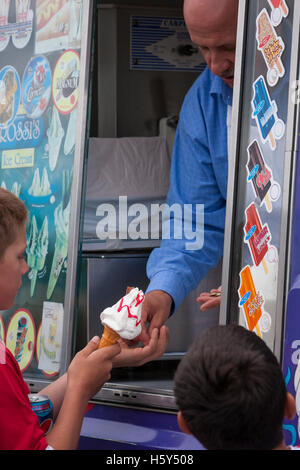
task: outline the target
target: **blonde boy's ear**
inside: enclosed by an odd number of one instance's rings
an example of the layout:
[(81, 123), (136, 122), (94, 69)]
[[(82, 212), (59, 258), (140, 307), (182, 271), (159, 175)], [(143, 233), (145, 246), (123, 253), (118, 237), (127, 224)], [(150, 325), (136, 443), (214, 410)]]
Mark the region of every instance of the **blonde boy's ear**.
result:
[(284, 416), (289, 420), (293, 420), (296, 415), (296, 407), (295, 400), (292, 394), (288, 392), (287, 393), (285, 407), (285, 412)]
[(177, 414), (177, 419), (178, 425), (181, 430), (182, 431), (186, 434), (192, 435), (190, 434), (192, 434), (188, 427), (188, 426), (183, 416), (181, 411), (180, 410)]

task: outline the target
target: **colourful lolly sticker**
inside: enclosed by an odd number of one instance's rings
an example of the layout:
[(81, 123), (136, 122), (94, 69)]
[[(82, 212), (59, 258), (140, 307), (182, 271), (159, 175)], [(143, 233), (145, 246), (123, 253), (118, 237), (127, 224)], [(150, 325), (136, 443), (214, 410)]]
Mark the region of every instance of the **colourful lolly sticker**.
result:
[(271, 22), (270, 18), (266, 9), (264, 8), (257, 17), (256, 22), (256, 32), (257, 48), (262, 54), (268, 69), (267, 74), (267, 81), (270, 86), (275, 86), (278, 82), (279, 78), (283, 77), (285, 73), (285, 69), (282, 62), (281, 58), (285, 48), (285, 45), (281, 37), (278, 36)]

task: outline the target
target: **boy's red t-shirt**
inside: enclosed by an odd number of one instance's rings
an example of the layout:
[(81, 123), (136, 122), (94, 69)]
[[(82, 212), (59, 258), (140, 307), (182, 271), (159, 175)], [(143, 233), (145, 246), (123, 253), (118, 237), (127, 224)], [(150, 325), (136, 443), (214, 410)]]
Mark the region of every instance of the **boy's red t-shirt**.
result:
[(11, 353), (0, 340), (0, 450), (44, 450), (48, 445), (43, 431), (40, 427), (38, 418), (31, 408), (30, 402), (28, 396), (30, 391), (23, 378), (21, 371), (17, 362)]

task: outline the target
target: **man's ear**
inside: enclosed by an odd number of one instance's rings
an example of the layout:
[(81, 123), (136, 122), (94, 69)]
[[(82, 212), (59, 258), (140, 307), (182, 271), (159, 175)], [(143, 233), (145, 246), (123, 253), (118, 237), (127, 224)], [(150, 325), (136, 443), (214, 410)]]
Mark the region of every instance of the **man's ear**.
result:
[(285, 407), (285, 418), (289, 419), (287, 420), (292, 420), (296, 415), (296, 407), (295, 400), (292, 394), (288, 392), (287, 393)]
[(181, 411), (180, 410), (177, 414), (177, 419), (178, 425), (181, 430), (182, 431), (186, 434), (192, 435), (190, 434), (192, 434), (188, 427), (188, 426), (183, 416)]

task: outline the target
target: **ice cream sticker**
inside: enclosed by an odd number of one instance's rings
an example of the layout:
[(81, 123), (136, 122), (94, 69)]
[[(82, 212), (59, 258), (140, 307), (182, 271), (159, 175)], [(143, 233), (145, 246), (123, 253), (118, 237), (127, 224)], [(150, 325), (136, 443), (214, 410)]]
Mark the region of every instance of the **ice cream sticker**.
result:
[(9, 11), (10, 3), (11, 0), (2, 0), (0, 3), (0, 52), (4, 50), (7, 46), (9, 42), (10, 38), (10, 30), (8, 26), (8, 15)]
[[(36, 348), (36, 355), (37, 363), (39, 363), (39, 360), (41, 352), (41, 339), (42, 325), (42, 321), (41, 323), (38, 330)], [(53, 371), (52, 369), (46, 370), (40, 368), (40, 369), (46, 377), (53, 377), (57, 375), (58, 375), (59, 372), (57, 371)]]
[[(33, 12), (30, 8), (31, 0), (1, 0), (0, 5), (0, 51), (3, 51), (7, 46), (11, 36), (13, 43), (16, 48), (21, 49), (25, 47), (29, 42), (32, 34), (33, 26)], [(10, 5), (14, 5), (15, 9), (15, 23), (8, 24), (8, 18)]]
[(71, 0), (72, 2), (70, 10), (70, 25), (68, 42), (68, 46), (72, 48), (79, 48), (81, 44), (81, 34), (83, 6), (83, 0)]
[(52, 94), (54, 103), (59, 112), (63, 114), (69, 114), (76, 107), (78, 99), (78, 94), (80, 63), (79, 54), (73, 50), (67, 50), (61, 55), (56, 64), (53, 75), (52, 90)]
[(9, 126), (14, 120), (16, 116), (19, 107), (20, 101), (20, 81), (18, 73), (14, 67), (10, 66), (5, 66), (0, 72), (0, 128), (4, 128)]
[(268, 269), (264, 258), (268, 250), (271, 239), (271, 235), (267, 223), (263, 227), (259, 215), (254, 203), (253, 203), (249, 205), (245, 212), (246, 219), (246, 223), (244, 227), (245, 237), (245, 242), (248, 244), (252, 259), (256, 266), (262, 263), (266, 274), (268, 273)]
[[(9, 189), (15, 196), (20, 197), (21, 188), (21, 184), (16, 181), (12, 184), (12, 185), (10, 189)], [(1, 186), (1, 188), (6, 189), (8, 189), (6, 185), (5, 181), (2, 181)]]
[(75, 146), (76, 129), (77, 115), (77, 106), (70, 114), (64, 145), (64, 154), (66, 155), (70, 154), (73, 150)]
[(265, 61), (268, 68), (267, 77), (268, 84), (271, 86), (275, 86), (280, 78), (284, 76), (285, 70), (281, 59), (285, 46), (281, 38), (277, 36), (272, 24), (270, 18), (266, 9), (263, 9), (260, 13), (256, 20), (257, 26), (256, 38), (258, 50), (260, 50), (263, 55)]
[(19, 364), (21, 371), (24, 371), (30, 364), (33, 357), (35, 346), (36, 334), (34, 321), (30, 312), (25, 309), (18, 309), (11, 319), (7, 329), (6, 344), (7, 347), (12, 353)]
[(272, 201), (277, 201), (281, 193), (279, 183), (273, 182), (271, 169), (266, 166), (261, 149), (256, 139), (247, 147), (248, 157), (247, 167), (248, 173), (248, 182), (251, 183), (254, 193), (257, 197), (261, 205), (264, 203), (268, 212), (272, 212)]
[(261, 308), (264, 302), (263, 296), (256, 292), (256, 291), (251, 273), (250, 267), (246, 266), (240, 273), (239, 303), (239, 307), (242, 308), (244, 313), (246, 322), (248, 329), (253, 331), (255, 327), (258, 334), (260, 337), (261, 335), (259, 328), (258, 322), (262, 315), (262, 311)]
[(62, 126), (60, 117), (57, 108), (53, 105), (51, 112), (50, 125), (47, 131), (48, 140), (49, 162), (50, 171), (54, 171), (56, 167), (60, 151), (62, 140), (64, 136), (65, 132)]
[(46, 215), (44, 219), (42, 225), (40, 229), (38, 229), (37, 222), (35, 216), (33, 216), (31, 221), (27, 246), (27, 264), (31, 270), (28, 275), (31, 281), (30, 296), (33, 296), (36, 284), (37, 276), (38, 272), (42, 271), (45, 265), (45, 261), (48, 251), (48, 219)]
[(255, 329), (258, 336), (262, 337), (262, 334), (260, 324), (262, 324), (264, 331), (268, 331), (271, 325), (270, 322), (270, 315), (263, 311), (263, 307), (265, 300), (263, 296), (260, 292), (256, 290), (251, 272), (250, 266), (246, 266), (240, 273), (239, 301), (239, 306), (242, 310), (245, 318), (247, 328), (251, 331)]
[(281, 23), (282, 19), (287, 17), (289, 13), (289, 9), (288, 8), (285, 0), (268, 0), (268, 2), (272, 8), (271, 13), (271, 19), (272, 23), (275, 27), (279, 25)]
[(25, 47), (28, 43), (31, 37), (32, 32), (33, 18), (33, 12), (30, 7), (31, 0), (15, 0), (16, 18), (16, 25), (14, 25), (15, 30), (12, 36), (13, 43), (16, 48), (21, 49)]
[(48, 105), (51, 94), (51, 88), (52, 80), (51, 71), (48, 60), (42, 56), (36, 56), (30, 60), (25, 69), (23, 77), (22, 88), (22, 99), (24, 108), (28, 117), (38, 119), (44, 112)]
[(63, 319), (64, 315), (63, 304), (52, 302), (43, 302), (43, 308), (42, 325), (40, 335), (40, 340), (37, 345), (38, 367), (40, 369), (48, 375), (54, 375), (60, 371), (60, 365), (63, 329)]
[(68, 251), (68, 237), (70, 213), (70, 203), (72, 178), (69, 172), (65, 170), (63, 173), (62, 196), (62, 200), (55, 210), (54, 215), (56, 235), (55, 248), (47, 290), (47, 299), (50, 299), (52, 295), (63, 266), (66, 260)]
[(276, 141), (282, 138), (285, 132), (285, 124), (277, 115), (277, 105), (275, 101), (271, 101), (267, 87), (263, 77), (260, 75), (253, 85), (253, 95), (252, 106), (253, 112), (252, 116), (256, 121), (262, 142), (264, 143), (268, 142), (272, 150), (276, 150)]
[(50, 201), (51, 196), (56, 189), (54, 185), (50, 185), (47, 169), (43, 168), (41, 174), (39, 168), (36, 168), (33, 178), (31, 186), (26, 190), (28, 198), (32, 205), (36, 205), (41, 206)]

